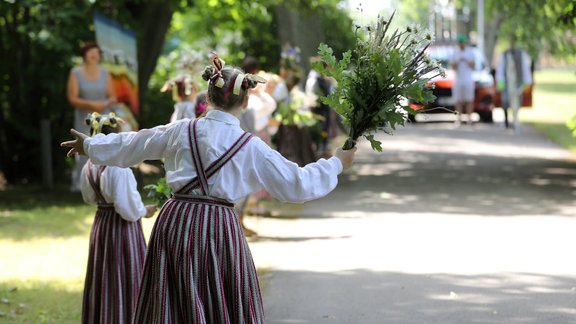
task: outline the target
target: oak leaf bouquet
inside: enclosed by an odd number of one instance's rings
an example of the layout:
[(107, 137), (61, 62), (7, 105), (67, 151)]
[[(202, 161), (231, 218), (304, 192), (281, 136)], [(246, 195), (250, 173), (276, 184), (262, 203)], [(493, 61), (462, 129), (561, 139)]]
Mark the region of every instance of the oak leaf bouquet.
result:
[[(404, 125), (410, 114), (415, 114), (414, 110), (407, 106), (407, 99), (422, 103), (432, 102), (435, 97), (432, 93), (431, 79), (439, 75), (444, 75), (444, 71), (436, 61), (430, 58), (426, 52), (433, 40), (431, 34), (418, 26), (409, 26), (402, 30), (398, 29), (392, 30), (390, 24), (394, 15), (387, 20), (379, 16), (376, 24), (365, 28), (357, 27), (357, 42), (353, 50), (345, 52), (341, 60), (336, 59), (331, 48), (325, 44), (320, 44), (319, 51), (322, 60), (312, 66), (323, 75), (336, 79), (337, 88), (329, 96), (322, 97), (322, 101), (335, 109), (349, 127), (348, 138), (343, 146), (344, 151), (353, 148), (359, 137), (364, 136), (371, 144), (373, 150), (382, 151), (381, 142), (373, 138), (378, 130), (391, 134), (397, 125)], [(358, 35), (359, 29), (365, 35)]]

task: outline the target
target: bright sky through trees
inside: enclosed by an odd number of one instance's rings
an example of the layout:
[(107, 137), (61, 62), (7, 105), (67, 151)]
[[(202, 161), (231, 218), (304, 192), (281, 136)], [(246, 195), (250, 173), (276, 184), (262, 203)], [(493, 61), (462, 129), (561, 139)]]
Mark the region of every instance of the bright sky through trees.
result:
[[(363, 24), (367, 24), (373, 22), (377, 17), (379, 13), (383, 13), (385, 15), (390, 14), (392, 10), (391, 0), (347, 0), (352, 17), (355, 21), (359, 21)], [(357, 9), (361, 7), (362, 9), (362, 13)]]

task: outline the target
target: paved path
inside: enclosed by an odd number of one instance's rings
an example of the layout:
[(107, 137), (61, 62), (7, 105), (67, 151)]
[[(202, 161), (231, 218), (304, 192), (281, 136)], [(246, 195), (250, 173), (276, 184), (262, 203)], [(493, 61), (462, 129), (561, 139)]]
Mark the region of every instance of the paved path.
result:
[(467, 126), (455, 130), (450, 123), (421, 123), (400, 129), (392, 136), (382, 136), (384, 153), (372, 152), (365, 142), (360, 146), (354, 168), (342, 175), (339, 187), (327, 197), (301, 206), (283, 206), (276, 217), (249, 217), (247, 223), (260, 234), (250, 242), (256, 265), (264, 272), (261, 278), (265, 309), (269, 323), (459, 323), (576, 323), (576, 163), (570, 154), (547, 141), (527, 126), (518, 137), (503, 129), (500, 124)]

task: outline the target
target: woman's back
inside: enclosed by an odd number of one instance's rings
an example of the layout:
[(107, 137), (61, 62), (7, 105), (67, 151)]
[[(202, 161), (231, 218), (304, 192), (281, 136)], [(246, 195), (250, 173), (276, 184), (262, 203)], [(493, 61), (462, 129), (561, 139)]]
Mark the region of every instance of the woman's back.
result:
[[(276, 198), (283, 201), (302, 202), (321, 197), (330, 192), (337, 185), (337, 176), (342, 170), (342, 164), (336, 156), (326, 160), (322, 159), (303, 168), (284, 158), (258, 138), (254, 137), (212, 176), (208, 179), (209, 195), (236, 203), (247, 195), (263, 188)], [(186, 119), (174, 123), (136, 132), (109, 135), (105, 137), (100, 135), (87, 140), (89, 144), (88, 152), (93, 158), (94, 163), (117, 165), (127, 167), (142, 161), (163, 158), (167, 181), (174, 192), (178, 191), (193, 179), (197, 174), (190, 149), (191, 121)], [(244, 132), (240, 127), (238, 118), (231, 114), (222, 111), (214, 110), (209, 112), (205, 118), (198, 119), (197, 129), (198, 149), (204, 170), (226, 153)]]

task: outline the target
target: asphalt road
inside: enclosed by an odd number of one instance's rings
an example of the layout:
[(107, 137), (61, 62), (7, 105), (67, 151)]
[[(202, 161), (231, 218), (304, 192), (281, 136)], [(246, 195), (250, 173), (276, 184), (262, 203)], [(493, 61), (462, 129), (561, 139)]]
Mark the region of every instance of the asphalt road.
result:
[(382, 135), (384, 153), (372, 152), (367, 143), (360, 143), (355, 166), (341, 175), (339, 187), (328, 196), (301, 206), (279, 206), (272, 217), (248, 217), (247, 224), (260, 234), (249, 241), (256, 265), (260, 270), (264, 303), (268, 323), (531, 323), (576, 323), (576, 261), (573, 256), (576, 242), (576, 159), (568, 152), (551, 143), (526, 125), (517, 136), (499, 124), (479, 124), (454, 129), (451, 123), (427, 123), (406, 126), (392, 136)]

